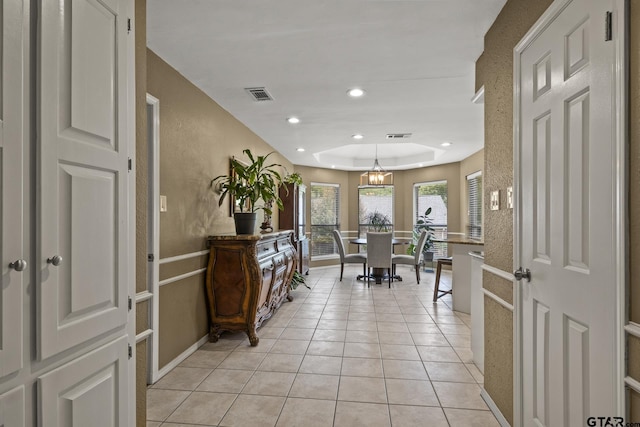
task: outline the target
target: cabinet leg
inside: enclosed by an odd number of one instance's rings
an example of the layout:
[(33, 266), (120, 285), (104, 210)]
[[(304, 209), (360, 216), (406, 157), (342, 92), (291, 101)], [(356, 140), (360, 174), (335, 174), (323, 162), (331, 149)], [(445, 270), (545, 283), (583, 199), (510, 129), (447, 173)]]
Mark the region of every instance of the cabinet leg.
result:
[(215, 327), (216, 326), (212, 326), (210, 327), (209, 338), (209, 342), (210, 342), (214, 343), (218, 341), (220, 333), (219, 332), (219, 328)]
[(247, 332), (248, 338), (249, 336), (250, 345), (255, 347), (256, 346), (258, 345), (259, 339), (259, 338), (253, 329), (251, 329)]

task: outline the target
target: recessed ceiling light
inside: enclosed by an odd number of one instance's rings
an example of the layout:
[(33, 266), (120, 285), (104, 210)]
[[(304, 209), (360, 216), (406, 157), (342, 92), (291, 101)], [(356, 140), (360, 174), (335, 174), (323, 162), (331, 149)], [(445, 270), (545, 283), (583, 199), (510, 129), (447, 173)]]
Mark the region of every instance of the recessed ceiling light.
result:
[(423, 163), (419, 163), (418, 165), (419, 167), (423, 167)]
[(364, 136), (361, 134), (355, 134), (351, 136), (353, 137), (351, 138), (358, 140), (363, 139)]
[(300, 119), (292, 116), (292, 117), (287, 118), (287, 122), (291, 124), (296, 124), (300, 122)]
[(452, 143), (450, 142), (444, 142), (440, 144), (442, 145), (440, 146), (447, 147), (452, 145)]
[(296, 149), (298, 150), (296, 151), (300, 152), (304, 152), (305, 150), (305, 149), (301, 147)]
[(335, 165), (331, 165), (331, 168), (335, 169)]
[(359, 88), (354, 88), (347, 91), (348, 95), (352, 97), (360, 97), (364, 95), (365, 91)]

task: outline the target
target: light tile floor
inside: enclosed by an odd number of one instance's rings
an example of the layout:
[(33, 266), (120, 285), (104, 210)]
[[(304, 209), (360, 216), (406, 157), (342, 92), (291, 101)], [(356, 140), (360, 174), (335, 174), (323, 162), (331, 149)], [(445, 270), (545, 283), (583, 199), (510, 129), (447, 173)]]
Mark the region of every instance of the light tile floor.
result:
[[(321, 426), (499, 426), (480, 395), (483, 376), (471, 361), (469, 315), (452, 311), (450, 294), (432, 303), (434, 273), (421, 272), (421, 284), (417, 285), (414, 272), (409, 267), (397, 266), (405, 281), (370, 286), (354, 278), (362, 268), (346, 265), (343, 282), (339, 282), (339, 267), (312, 269), (306, 281), (312, 290), (301, 287), (292, 292), (294, 302), (287, 302), (258, 330), (259, 346), (251, 347), (244, 333), (224, 334), (217, 343), (208, 343), (147, 390), (147, 426), (302, 426), (306, 427)], [(450, 282), (450, 274), (444, 271), (442, 281), (446, 288)]]

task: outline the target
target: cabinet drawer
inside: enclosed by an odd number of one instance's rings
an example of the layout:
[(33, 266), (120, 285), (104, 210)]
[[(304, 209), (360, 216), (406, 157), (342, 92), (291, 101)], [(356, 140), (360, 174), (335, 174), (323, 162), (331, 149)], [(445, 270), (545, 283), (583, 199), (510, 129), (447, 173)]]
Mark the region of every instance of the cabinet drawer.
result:
[(276, 270), (281, 269), (285, 266), (285, 254), (279, 254), (274, 257), (273, 258), (273, 263), (276, 269)]
[(276, 244), (275, 240), (271, 240), (264, 242), (259, 242), (256, 247), (256, 254), (258, 259), (262, 259), (266, 257), (270, 256), (276, 253)]

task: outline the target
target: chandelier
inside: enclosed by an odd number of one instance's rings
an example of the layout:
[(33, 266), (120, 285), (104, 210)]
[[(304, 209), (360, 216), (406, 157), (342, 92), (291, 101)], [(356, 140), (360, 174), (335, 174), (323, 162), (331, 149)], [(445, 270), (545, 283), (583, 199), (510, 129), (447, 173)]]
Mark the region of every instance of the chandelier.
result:
[(362, 174), (360, 180), (360, 185), (373, 186), (378, 186), (393, 185), (393, 173), (389, 171), (385, 171), (380, 165), (377, 156), (377, 143), (374, 163), (372, 169)]

